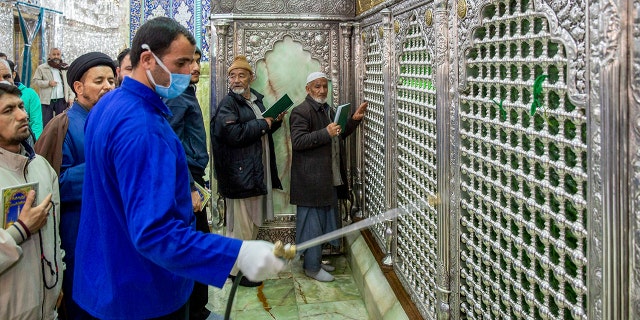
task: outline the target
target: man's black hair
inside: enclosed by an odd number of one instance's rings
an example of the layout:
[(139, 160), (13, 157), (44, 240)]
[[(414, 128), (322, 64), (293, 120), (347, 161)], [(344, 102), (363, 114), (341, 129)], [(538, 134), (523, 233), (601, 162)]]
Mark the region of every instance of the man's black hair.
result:
[(202, 58), (202, 52), (200, 48), (196, 46), (195, 51), (196, 54), (199, 54)]
[(130, 53), (131, 49), (129, 48), (125, 48), (118, 54), (117, 59), (117, 65), (119, 68), (122, 64), (122, 62), (126, 56), (127, 55)]
[(1, 52), (0, 53), (0, 58), (8, 59), (7, 58), (9, 57), (5, 54), (7, 53)]
[(20, 82), (19, 73), (18, 75), (17, 69), (15, 63), (11, 60), (7, 60), (9, 59), (5, 60), (8, 62), (11, 72), (15, 72), (16, 74), (14, 78), (14, 82)]
[(20, 97), (22, 93), (16, 86), (4, 83), (0, 83), (0, 97), (1, 97), (6, 94), (9, 94), (14, 95)]
[(136, 33), (132, 42), (131, 53), (130, 57), (133, 69), (137, 66), (142, 52), (143, 52), (142, 45), (147, 44), (152, 52), (160, 59), (164, 56), (171, 44), (180, 34), (184, 35), (191, 44), (195, 45), (196, 41), (192, 34), (183, 26), (175, 20), (167, 17), (158, 17), (147, 21), (141, 26)]

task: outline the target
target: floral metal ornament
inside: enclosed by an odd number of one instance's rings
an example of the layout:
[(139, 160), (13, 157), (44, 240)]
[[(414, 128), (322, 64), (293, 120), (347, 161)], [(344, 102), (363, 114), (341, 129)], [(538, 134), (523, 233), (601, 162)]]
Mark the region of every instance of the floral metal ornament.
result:
[(460, 19), (462, 19), (466, 17), (467, 11), (467, 4), (466, 0), (458, 0), (457, 5), (457, 13)]

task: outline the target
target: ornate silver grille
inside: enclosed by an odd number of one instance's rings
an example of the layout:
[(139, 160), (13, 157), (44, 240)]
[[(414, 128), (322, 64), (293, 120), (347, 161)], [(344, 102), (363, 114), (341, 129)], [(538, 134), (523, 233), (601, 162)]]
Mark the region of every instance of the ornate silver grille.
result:
[[(411, 0), (386, 2), (360, 14), (335, 19), (332, 15), (284, 14), (222, 15), (215, 21), (217, 45), (216, 73), (223, 74), (235, 54), (251, 55), (256, 62), (280, 40), (291, 36), (334, 81), (334, 100), (369, 100), (369, 110), (355, 137), (354, 193), (358, 204), (356, 217), (377, 215), (387, 209), (429, 199), (438, 201), (421, 208), (421, 213), (376, 226), (370, 230), (386, 254), (381, 264), (391, 266), (425, 319), (628, 319), (638, 315), (640, 250), (638, 232), (640, 133), (638, 86), (639, 17), (640, 0), (599, 2), (542, 0)], [(534, 101), (534, 84), (542, 74), (541, 92)], [(532, 115), (530, 106), (536, 100), (540, 105)], [(406, 309), (414, 318), (416, 312), (411, 305)], [(225, 82), (218, 86), (224, 95)]]
[[(365, 211), (372, 215), (384, 212), (385, 208), (385, 166), (384, 103), (384, 88), (382, 60), (382, 52), (377, 33), (369, 31), (366, 41), (365, 77), (364, 86), (364, 99), (369, 102), (366, 120), (363, 124), (366, 135), (364, 135), (364, 166), (363, 175), (365, 184)], [(384, 224), (374, 226), (375, 233), (379, 236), (384, 234)], [(380, 243), (384, 243), (382, 239), (378, 239)]]
[[(482, 26), (475, 30), (473, 45), (467, 56), (467, 91), (460, 96), (460, 167), (461, 185), (460, 250), (461, 316), (471, 319), (506, 318), (545, 319), (549, 318), (586, 319), (587, 209), (587, 139), (585, 110), (574, 105), (568, 98), (566, 74), (568, 64), (562, 43), (550, 35), (547, 20), (534, 11), (533, 2), (528, 0), (513, 0), (493, 3), (482, 8)], [(546, 75), (539, 98), (540, 106), (532, 116), (530, 108), (534, 100), (534, 82), (540, 75)]]
[[(411, 208), (411, 204), (424, 203), (425, 199), (436, 196), (437, 190), (436, 150), (436, 95), (432, 67), (432, 52), (428, 49), (426, 37), (415, 17), (411, 16), (402, 45), (402, 53), (399, 60), (400, 70), (397, 90), (398, 144), (398, 205)], [(436, 319), (436, 289), (437, 233), (437, 209), (430, 206), (418, 214), (398, 220), (397, 250), (400, 263), (396, 265), (398, 276), (408, 290), (412, 291), (412, 296), (420, 302), (419, 307), (426, 319)]]

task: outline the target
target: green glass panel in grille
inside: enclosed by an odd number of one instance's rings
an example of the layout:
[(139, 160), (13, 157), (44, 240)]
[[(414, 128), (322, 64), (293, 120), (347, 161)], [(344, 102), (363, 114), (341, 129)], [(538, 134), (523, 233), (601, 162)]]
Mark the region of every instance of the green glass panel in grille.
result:
[[(586, 319), (586, 255), (587, 235), (585, 218), (587, 178), (586, 157), (586, 121), (584, 110), (569, 102), (566, 82), (567, 64), (563, 43), (551, 36), (547, 21), (534, 11), (533, 2), (524, 0), (508, 0), (489, 4), (481, 10), (483, 25), (473, 30), (473, 44), (465, 59), (468, 89), (460, 97), (460, 146), (461, 206), (460, 237), (461, 317), (471, 319)], [(536, 80), (544, 74), (540, 94), (534, 97)], [(535, 112), (531, 112), (532, 103), (539, 103)]]

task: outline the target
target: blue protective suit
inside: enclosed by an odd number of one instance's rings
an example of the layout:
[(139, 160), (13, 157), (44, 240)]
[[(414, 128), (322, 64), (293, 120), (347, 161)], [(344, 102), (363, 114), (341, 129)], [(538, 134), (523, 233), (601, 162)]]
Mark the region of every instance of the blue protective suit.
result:
[(126, 77), (121, 87), (104, 95), (90, 113), (86, 124), (85, 137), (86, 168), (84, 182), (82, 211), (76, 249), (76, 267), (74, 281), (74, 300), (92, 315), (101, 319), (138, 319), (158, 317), (172, 313), (185, 304), (193, 288), (193, 280), (219, 287), (223, 285), (237, 258), (241, 244), (240, 240), (195, 231), (189, 184), (187, 163), (182, 145), (167, 121), (170, 111), (153, 90), (132, 78)]

